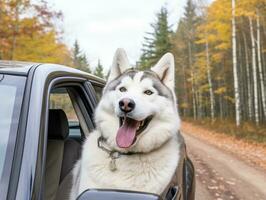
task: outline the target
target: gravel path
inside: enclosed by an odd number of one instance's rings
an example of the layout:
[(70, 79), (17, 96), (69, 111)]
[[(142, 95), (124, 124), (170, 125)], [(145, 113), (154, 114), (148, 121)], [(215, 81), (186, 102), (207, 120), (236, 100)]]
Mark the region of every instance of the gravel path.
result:
[(257, 169), (231, 153), (223, 150), (205, 141), (201, 138), (196, 137), (195, 134), (190, 134), (183, 132), (183, 135), (186, 141), (189, 156), (190, 156), (195, 166), (196, 172), (196, 200), (241, 200), (266, 200), (266, 172), (262, 169)]

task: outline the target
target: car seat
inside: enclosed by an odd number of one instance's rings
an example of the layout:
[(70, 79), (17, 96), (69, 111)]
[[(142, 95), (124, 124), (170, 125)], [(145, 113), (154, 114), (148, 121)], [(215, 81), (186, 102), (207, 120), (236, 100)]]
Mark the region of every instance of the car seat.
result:
[(74, 140), (69, 138), (69, 127), (67, 117), (64, 111), (60, 109), (49, 109), (48, 133), (48, 137), (46, 157), (45, 185), (45, 200), (57, 200), (68, 199), (70, 192), (72, 184), (72, 174), (71, 172), (74, 166), (75, 162), (79, 159), (81, 150), (81, 144)]

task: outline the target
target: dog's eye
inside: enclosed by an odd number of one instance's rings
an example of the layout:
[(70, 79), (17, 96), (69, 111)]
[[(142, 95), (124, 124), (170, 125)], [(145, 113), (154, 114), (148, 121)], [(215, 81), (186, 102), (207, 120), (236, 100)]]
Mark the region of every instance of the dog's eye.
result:
[(119, 88), (120, 92), (126, 92), (128, 90), (124, 87), (121, 87)]
[(150, 90), (146, 90), (145, 89), (144, 94), (148, 95), (152, 95), (154, 93)]

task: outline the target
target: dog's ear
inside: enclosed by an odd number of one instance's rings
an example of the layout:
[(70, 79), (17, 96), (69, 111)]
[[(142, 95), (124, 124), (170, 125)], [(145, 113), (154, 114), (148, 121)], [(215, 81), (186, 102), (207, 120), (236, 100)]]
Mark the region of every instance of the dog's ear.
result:
[(107, 83), (115, 79), (116, 78), (129, 68), (130, 68), (130, 66), (125, 50), (121, 48), (117, 49), (113, 59), (113, 62), (110, 71), (108, 79)]
[(159, 77), (162, 82), (163, 83), (173, 91), (174, 91), (175, 83), (175, 70), (174, 61), (174, 57), (172, 53), (166, 53), (158, 62), (155, 66), (150, 69), (155, 72)]

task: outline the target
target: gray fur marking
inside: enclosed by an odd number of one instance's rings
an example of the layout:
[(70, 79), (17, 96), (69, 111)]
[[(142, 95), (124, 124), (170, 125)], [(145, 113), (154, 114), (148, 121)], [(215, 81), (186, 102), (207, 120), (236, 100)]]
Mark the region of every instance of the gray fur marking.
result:
[[(171, 90), (161, 82), (159, 78), (156, 73), (150, 70), (145, 70), (147, 71), (143, 71), (143, 76), (141, 77), (141, 81), (146, 78), (151, 79), (153, 83), (153, 87), (157, 90), (159, 95), (170, 99), (173, 100), (173, 96)], [(132, 79), (133, 79), (136, 74), (142, 71), (135, 69), (128, 69), (121, 75), (112, 81), (105, 87), (104, 92), (105, 94), (108, 90), (109, 91), (115, 90), (117, 86), (121, 83), (122, 79), (128, 76)]]
[(157, 90), (160, 96), (163, 96), (172, 100), (174, 99), (173, 96), (172, 92), (171, 91), (168, 87), (163, 84), (156, 73), (150, 70), (146, 70), (143, 75), (141, 79), (142, 80), (146, 78), (151, 79), (153, 83), (153, 87)]
[(105, 92), (115, 90), (117, 86), (121, 83), (122, 79), (128, 76), (132, 78), (133, 80), (133, 76), (134, 77), (137, 72), (138, 74), (138, 70), (133, 69), (129, 69), (127, 70), (122, 74), (115, 79), (113, 80), (108, 84), (106, 86), (104, 89), (104, 93), (103, 91), (104, 94)]

